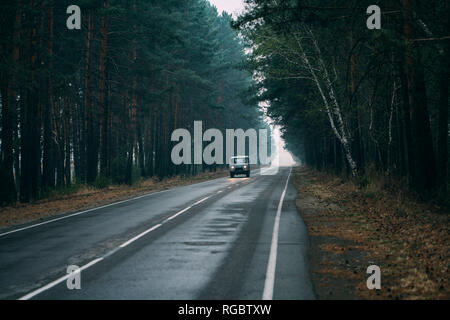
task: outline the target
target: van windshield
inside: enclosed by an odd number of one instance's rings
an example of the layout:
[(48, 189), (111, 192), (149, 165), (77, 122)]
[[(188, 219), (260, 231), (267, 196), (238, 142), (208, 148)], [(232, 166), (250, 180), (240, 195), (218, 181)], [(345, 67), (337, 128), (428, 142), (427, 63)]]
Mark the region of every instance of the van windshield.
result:
[(231, 161), (232, 164), (244, 164), (248, 163), (248, 158), (232, 158)]

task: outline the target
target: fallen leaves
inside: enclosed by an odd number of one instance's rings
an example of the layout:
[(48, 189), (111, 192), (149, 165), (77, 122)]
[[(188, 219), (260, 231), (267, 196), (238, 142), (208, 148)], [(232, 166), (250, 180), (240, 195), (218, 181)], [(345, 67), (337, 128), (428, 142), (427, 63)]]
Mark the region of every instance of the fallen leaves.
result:
[[(330, 255), (335, 263), (335, 268), (330, 268), (329, 263), (325, 269), (318, 263), (318, 271), (322, 276), (318, 279), (333, 285), (325, 276), (334, 277), (338, 276), (354, 283), (354, 293), (357, 297), (365, 299), (450, 299), (450, 293), (448, 271), (450, 264), (450, 242), (449, 215), (434, 205), (420, 203), (398, 192), (378, 189), (362, 190), (350, 182), (343, 182), (341, 178), (304, 168), (296, 168), (294, 182), (299, 192), (297, 204), (303, 216), (313, 243), (313, 250), (319, 250), (321, 255)], [(361, 273), (373, 262), (381, 267), (382, 275), (382, 290), (368, 290), (364, 281), (354, 282), (351, 267)], [(308, 199), (306, 210), (303, 197)], [(343, 259), (347, 259), (351, 263), (344, 263)], [(353, 251), (353, 256), (347, 257)]]

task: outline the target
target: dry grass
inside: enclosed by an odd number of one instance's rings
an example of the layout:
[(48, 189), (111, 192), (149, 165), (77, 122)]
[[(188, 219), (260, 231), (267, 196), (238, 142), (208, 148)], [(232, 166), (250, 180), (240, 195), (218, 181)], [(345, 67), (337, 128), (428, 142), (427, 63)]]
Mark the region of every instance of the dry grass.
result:
[[(299, 199), (303, 196), (312, 196), (318, 203), (317, 210), (310, 214), (303, 215), (311, 237), (327, 237), (331, 243), (323, 244), (316, 249), (340, 254), (352, 250), (358, 252), (365, 251), (364, 255), (359, 254), (358, 268), (364, 269), (374, 261), (380, 266), (382, 273), (382, 290), (374, 291), (368, 290), (364, 281), (355, 282), (355, 293), (357, 297), (367, 299), (450, 299), (450, 291), (448, 274), (450, 263), (450, 236), (448, 212), (437, 206), (418, 202), (408, 198), (400, 187), (395, 190), (386, 190), (384, 180), (373, 181), (362, 189), (335, 176), (297, 167), (295, 182), (299, 190)], [(349, 272), (345, 271), (342, 276)]]
[(343, 254), (347, 252), (348, 251), (356, 250), (363, 251), (367, 251), (369, 250), (367, 246), (361, 245), (341, 245), (333, 243), (327, 243), (329, 244), (324, 244), (320, 245), (320, 248), (325, 251), (332, 252), (338, 254)]
[(321, 269), (315, 272), (328, 275), (332, 275), (334, 276), (347, 278), (354, 279), (358, 279), (359, 277), (352, 272), (348, 270), (343, 269), (339, 269), (335, 268), (337, 269)]
[(167, 189), (174, 187), (195, 183), (225, 176), (228, 174), (228, 170), (219, 170), (216, 172), (206, 172), (190, 177), (177, 176), (159, 181), (159, 179), (146, 179), (132, 186), (122, 185), (113, 185), (103, 189), (96, 189), (92, 187), (86, 186), (79, 188), (74, 192), (66, 195), (55, 195), (50, 198), (38, 201), (28, 204), (17, 204), (13, 206), (5, 207), (0, 208), (0, 227), (10, 226), (40, 220), (61, 214), (87, 209), (125, 199), (140, 195)]

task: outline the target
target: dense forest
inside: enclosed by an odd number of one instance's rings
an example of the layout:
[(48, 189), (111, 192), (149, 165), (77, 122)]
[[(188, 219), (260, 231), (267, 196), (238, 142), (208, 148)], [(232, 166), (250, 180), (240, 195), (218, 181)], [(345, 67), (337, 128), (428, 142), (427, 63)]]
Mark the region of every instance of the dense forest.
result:
[[(0, 58), (1, 120), (0, 203), (28, 202), (45, 197), (50, 191), (76, 184), (106, 185), (110, 183), (131, 183), (142, 177), (165, 177), (181, 174), (189, 175), (207, 169), (205, 165), (187, 165), (175, 166), (170, 160), (171, 134), (175, 128), (193, 129), (194, 120), (203, 120), (203, 128), (255, 128), (264, 126), (257, 102), (247, 98), (253, 87), (252, 74), (241, 67), (244, 59), (244, 47), (237, 31), (231, 28), (231, 15), (221, 14), (205, 0), (81, 0), (76, 2), (59, 0), (19, 0), (1, 2), (1, 54)], [(69, 30), (66, 26), (67, 8), (75, 3), (81, 10), (81, 29)]]
[(381, 0), (376, 3), (381, 9), (381, 30), (371, 30), (366, 27), (367, 9), (374, 1), (300, 0), (245, 0), (246, 11), (234, 21), (226, 12), (221, 14), (206, 0), (81, 0), (76, 3), (81, 9), (81, 29), (69, 30), (66, 26), (68, 1), (42, 0), (18, 0), (1, 4), (0, 93), (1, 97), (0, 150), (0, 204), (27, 202), (45, 197), (52, 191), (78, 184), (107, 185), (113, 183), (131, 184), (140, 178), (195, 174), (210, 168), (205, 165), (175, 165), (170, 161), (171, 133), (177, 128), (193, 129), (194, 120), (203, 120), (203, 128), (258, 128), (266, 126), (258, 106), (264, 106), (265, 114), (280, 126), (287, 148), (301, 161), (313, 167), (346, 174), (364, 185), (373, 173), (387, 177), (387, 181), (400, 181), (425, 198), (437, 195), (448, 199), (449, 170), (448, 155), (449, 134), (448, 119), (450, 53), (450, 1)]
[[(448, 200), (448, 117), (450, 46), (450, 2), (437, 0), (424, 1), (402, 0), (359, 1), (313, 0), (245, 0), (246, 12), (233, 24), (242, 34), (251, 53), (248, 66), (258, 80), (256, 100), (265, 103), (268, 115), (281, 126), (288, 148), (307, 164), (318, 169), (345, 173), (363, 184), (370, 178), (369, 172), (387, 177), (387, 183), (403, 181), (412, 190), (425, 198), (438, 195)], [(381, 29), (369, 29), (366, 24), (368, 18), (367, 7), (377, 4), (381, 9)]]

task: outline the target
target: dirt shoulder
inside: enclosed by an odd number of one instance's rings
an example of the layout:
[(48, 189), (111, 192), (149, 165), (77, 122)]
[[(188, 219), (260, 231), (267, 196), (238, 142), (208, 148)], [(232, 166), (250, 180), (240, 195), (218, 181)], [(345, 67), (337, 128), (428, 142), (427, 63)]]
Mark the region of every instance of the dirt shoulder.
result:
[[(450, 263), (450, 245), (449, 214), (442, 209), (403, 198), (398, 194), (383, 192), (370, 192), (358, 188), (350, 182), (344, 182), (341, 178), (298, 166), (295, 170), (294, 183), (298, 190), (297, 206), (307, 226), (311, 241), (309, 258), (313, 284), (319, 299), (450, 299), (449, 279), (448, 274)], [(381, 268), (381, 290), (368, 290), (366, 284), (367, 279), (370, 275), (366, 273), (367, 266), (375, 264)]]
[(84, 210), (135, 197), (140, 195), (147, 194), (176, 187), (205, 181), (226, 176), (229, 174), (228, 170), (219, 170), (216, 172), (207, 172), (192, 176), (186, 177), (178, 176), (160, 181), (157, 179), (150, 179), (144, 180), (137, 184), (132, 186), (122, 185), (116, 185), (110, 186), (104, 189), (98, 189), (88, 186), (84, 186), (72, 193), (64, 195), (55, 195), (49, 198), (28, 204), (17, 204), (13, 206), (5, 207), (0, 207), (0, 228), (9, 227), (26, 223), (42, 221), (48, 218), (68, 213)]

